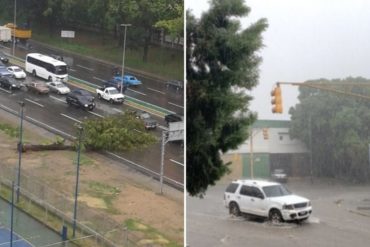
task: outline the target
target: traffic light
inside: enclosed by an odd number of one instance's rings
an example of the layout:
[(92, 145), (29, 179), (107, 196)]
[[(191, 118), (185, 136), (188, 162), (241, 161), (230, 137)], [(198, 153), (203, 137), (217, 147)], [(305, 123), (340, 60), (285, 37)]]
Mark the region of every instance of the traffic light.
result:
[(277, 85), (273, 90), (271, 93), (272, 98), (271, 102), (273, 106), (272, 111), (274, 113), (282, 113), (283, 111), (282, 104), (282, 100), (281, 89), (279, 84), (277, 84)]
[(268, 140), (269, 138), (268, 133), (268, 129), (267, 128), (263, 128), (262, 133), (263, 131), (263, 138), (264, 140)]

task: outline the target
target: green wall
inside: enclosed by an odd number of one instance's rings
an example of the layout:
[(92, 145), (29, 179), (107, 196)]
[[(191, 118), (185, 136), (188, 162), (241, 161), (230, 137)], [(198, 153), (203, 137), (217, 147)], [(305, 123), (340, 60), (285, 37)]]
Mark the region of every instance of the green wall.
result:
[[(268, 153), (256, 153), (258, 154), (253, 154), (254, 164), (253, 168), (254, 172), (254, 178), (269, 178), (270, 176), (270, 158)], [(249, 178), (251, 177), (250, 172), (251, 174), (250, 163), (250, 155), (248, 154), (244, 154), (242, 155), (243, 169), (243, 177), (245, 178)]]

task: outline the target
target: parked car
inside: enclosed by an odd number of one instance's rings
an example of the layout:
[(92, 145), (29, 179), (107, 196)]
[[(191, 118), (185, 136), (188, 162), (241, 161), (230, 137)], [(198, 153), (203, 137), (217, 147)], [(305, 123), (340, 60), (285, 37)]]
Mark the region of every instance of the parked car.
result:
[(286, 187), (279, 183), (260, 180), (236, 180), (229, 184), (224, 194), (224, 205), (229, 209), (229, 213), (236, 216), (240, 216), (242, 214), (252, 215), (267, 218), (273, 223), (279, 223), (285, 221), (303, 221), (309, 218), (312, 213), (311, 201), (303, 197), (292, 194)]
[(157, 126), (158, 125), (156, 120), (152, 118), (150, 114), (146, 112), (142, 111), (139, 111), (135, 112), (136, 116), (138, 116), (136, 117), (143, 121), (144, 124), (146, 129), (148, 130), (151, 129), (155, 129)]
[(167, 124), (168, 126), (170, 122), (179, 122), (183, 121), (183, 116), (179, 114), (173, 113), (174, 114), (169, 114), (165, 116), (165, 120)]
[[(123, 76), (123, 84), (130, 86), (137, 86), (141, 84), (142, 84), (140, 80), (138, 80), (135, 76), (127, 74)], [(120, 76), (114, 76), (113, 79), (120, 82), (122, 81), (122, 77)]]
[(184, 85), (183, 81), (177, 80), (169, 80), (171, 81), (167, 81), (165, 85), (166, 85), (167, 88), (173, 88), (177, 90), (175, 91), (182, 90), (184, 86)]
[(68, 93), (66, 97), (66, 102), (70, 105), (75, 105), (75, 106), (83, 108), (83, 109), (92, 111), (95, 107), (95, 103), (94, 101), (95, 99), (93, 95), (87, 91), (82, 89), (75, 89)]
[(17, 66), (11, 66), (7, 68), (8, 71), (13, 74), (16, 79), (22, 79), (26, 78), (26, 72), (25, 74), (24, 70)]
[(272, 173), (271, 174), (271, 179), (274, 181), (282, 183), (286, 183), (288, 178), (288, 177), (285, 171), (283, 170), (285, 169), (274, 169)]
[(6, 55), (2, 52), (0, 50), (0, 60), (2, 63), (6, 64), (10, 61), (9, 60)]
[(70, 88), (68, 87), (63, 83), (59, 81), (53, 81), (55, 82), (50, 82), (46, 83), (49, 88), (51, 92), (54, 92), (58, 94), (66, 94), (70, 92)]
[(19, 81), (14, 78), (15, 77), (9, 76), (3, 76), (1, 77), (0, 78), (0, 86), (6, 88), (10, 89), (9, 90), (15, 89), (19, 89), (24, 85)]
[(33, 82), (29, 84), (26, 84), (28, 91), (30, 91), (39, 94), (48, 94), (50, 90), (46, 84), (47, 83), (41, 82)]

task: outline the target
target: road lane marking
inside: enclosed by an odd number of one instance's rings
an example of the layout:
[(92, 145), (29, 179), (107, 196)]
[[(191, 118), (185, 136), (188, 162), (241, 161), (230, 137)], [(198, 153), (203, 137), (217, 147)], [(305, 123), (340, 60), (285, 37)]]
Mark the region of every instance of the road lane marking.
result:
[(0, 91), (1, 90), (10, 94), (13, 93), (11, 91), (4, 89), (0, 87)]
[(146, 94), (132, 89), (128, 88), (127, 90), (129, 90), (142, 95), (146, 96)]
[(158, 129), (159, 128), (163, 130), (166, 130), (167, 132), (168, 128), (167, 127), (160, 125), (158, 125)]
[(28, 116), (25, 117), (29, 119), (32, 121), (44, 126), (48, 127), (48, 128), (60, 133), (61, 133), (74, 139), (76, 139), (76, 137), (69, 134), (53, 127), (37, 120)]
[(73, 72), (77, 72), (75, 71), (77, 70), (69, 68), (68, 70)]
[(39, 106), (43, 108), (45, 106), (41, 104), (27, 98), (24, 99), (29, 102)]
[(67, 104), (67, 102), (66, 101), (54, 96), (49, 96), (49, 97), (62, 102)]
[(12, 112), (16, 115), (20, 114), (16, 111), (6, 106), (1, 104), (1, 107), (6, 109), (11, 112)]
[(61, 114), (61, 115), (67, 118), (72, 120), (81, 124), (82, 122), (70, 116), (66, 115), (62, 113)]
[(176, 103), (169, 102), (167, 103), (175, 106), (176, 106), (180, 108), (185, 108), (183, 106), (175, 104)]
[(112, 108), (113, 110), (117, 112), (121, 113), (124, 112), (120, 110), (115, 108)]
[(107, 80), (99, 78), (94, 76), (93, 79), (95, 79), (103, 82), (107, 81)]
[(184, 164), (180, 162), (176, 161), (172, 159), (169, 159), (170, 161), (174, 163), (179, 165), (184, 166)]
[(165, 92), (161, 91), (151, 88), (148, 87), (147, 89), (161, 94), (165, 94)]
[(97, 116), (101, 118), (103, 118), (105, 117), (101, 115), (91, 111), (88, 111), (89, 113)]
[(80, 65), (77, 64), (76, 66), (90, 71), (93, 71), (93, 69)]
[(142, 169), (147, 171), (158, 176), (160, 175), (160, 174), (156, 172), (145, 167), (135, 163), (135, 162), (129, 160), (118, 155), (111, 152), (107, 151), (107, 153), (117, 158), (127, 162)]

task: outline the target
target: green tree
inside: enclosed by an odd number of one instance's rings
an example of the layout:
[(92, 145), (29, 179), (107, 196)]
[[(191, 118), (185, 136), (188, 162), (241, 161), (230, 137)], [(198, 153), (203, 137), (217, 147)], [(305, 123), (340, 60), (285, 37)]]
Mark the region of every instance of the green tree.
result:
[[(290, 109), (291, 121), (290, 135), (295, 138), (302, 140), (312, 152), (313, 166), (313, 171), (314, 175), (328, 177), (341, 178), (352, 181), (363, 181), (370, 178), (369, 169), (369, 160), (368, 147), (370, 140), (370, 113), (369, 109), (370, 105), (369, 100), (365, 100), (350, 96), (301, 86), (299, 97), (300, 103)], [(308, 81), (309, 83), (326, 84), (335, 89), (370, 96), (370, 81), (363, 78), (347, 78), (343, 80), (336, 79), (331, 81), (323, 79)], [(341, 86), (337, 84), (350, 83), (361, 83), (369, 83), (367, 87), (359, 86)]]
[(93, 150), (122, 151), (127, 151), (146, 147), (156, 142), (157, 141), (154, 135), (146, 131), (143, 122), (135, 117), (135, 115), (127, 112), (125, 114), (109, 117), (102, 119), (92, 119), (84, 121), (82, 126), (84, 130), (84, 140), (83, 142), (86, 149)]
[(238, 19), (248, 15), (250, 8), (245, 5), (242, 0), (212, 0), (209, 9), (198, 21), (189, 11), (187, 15), (187, 124), (187, 190), (190, 195), (203, 195), (209, 185), (212, 185), (228, 171), (228, 165), (221, 160), (221, 153), (236, 148), (248, 137), (248, 128), (256, 118), (255, 114), (249, 111), (248, 106), (252, 97), (244, 92), (250, 90), (257, 85), (258, 77), (258, 66), (262, 60), (256, 52), (262, 48), (262, 33), (267, 27), (267, 19), (261, 19), (243, 30)]

